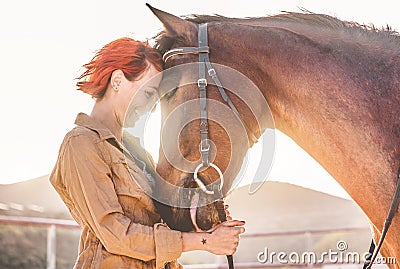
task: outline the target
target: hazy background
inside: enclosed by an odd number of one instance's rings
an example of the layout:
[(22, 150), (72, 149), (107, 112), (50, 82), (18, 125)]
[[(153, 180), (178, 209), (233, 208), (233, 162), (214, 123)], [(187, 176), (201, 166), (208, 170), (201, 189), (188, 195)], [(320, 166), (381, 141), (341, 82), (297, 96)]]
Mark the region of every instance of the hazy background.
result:
[[(78, 112), (90, 113), (94, 101), (88, 96), (75, 90), (75, 79), (81, 72), (81, 66), (89, 61), (97, 50), (114, 39), (126, 36), (142, 40), (152, 37), (161, 30), (162, 26), (145, 5), (145, 1), (129, 0), (102, 1), (88, 0), (52, 1), (48, 0), (24, 1), (17, 0), (0, 2), (0, 65), (1, 86), (0, 111), (2, 127), (0, 134), (0, 215), (70, 219), (71, 217), (57, 194), (49, 183), (48, 176), (56, 160), (59, 147), (65, 133), (73, 127), (73, 123)], [(337, 241), (344, 240), (349, 246), (349, 251), (366, 252), (370, 241), (369, 221), (354, 202), (318, 192), (319, 191), (346, 198), (347, 194), (321, 167), (287, 137), (278, 132), (275, 161), (267, 183), (254, 195), (248, 195), (247, 188), (239, 188), (228, 197), (227, 202), (235, 218), (246, 220), (246, 236), (242, 237), (239, 249), (235, 256), (235, 262), (256, 262), (256, 254), (267, 246), (274, 251), (292, 252), (336, 250)], [(303, 1), (275, 0), (253, 1), (179, 0), (157, 1), (147, 1), (158, 8), (177, 15), (202, 14), (218, 14), (231, 17), (249, 17), (271, 15), (286, 11), (298, 11), (302, 8), (318, 13), (332, 15), (342, 19), (368, 24), (372, 23), (378, 27), (389, 25), (396, 30), (400, 29), (399, 4), (393, 0), (371, 1)], [(0, 268), (44, 268), (46, 263), (46, 228), (0, 224), (1, 245)], [(57, 228), (57, 269), (71, 268), (76, 257), (80, 231)], [(155, 112), (148, 126), (145, 144), (148, 150), (157, 157), (158, 125), (159, 116)], [(185, 253), (181, 258), (181, 263), (226, 263), (223, 257), (203, 253)], [(256, 164), (260, 146), (255, 146), (251, 160)], [(248, 235), (267, 231), (268, 236), (253, 238)], [(301, 231), (297, 234), (287, 235), (288, 231)], [(3, 184), (27, 181), (19, 184)], [(328, 268), (344, 268), (339, 265)], [(289, 183), (271, 182), (280, 181)]]
[[(144, 1), (129, 0), (99, 1), (84, 1), (80, 0), (60, 1), (40, 0), (26, 1), (3, 1), (0, 5), (0, 36), (1, 100), (0, 111), (2, 127), (0, 134), (1, 147), (0, 160), (1, 167), (0, 184), (22, 181), (49, 174), (56, 160), (59, 146), (65, 133), (71, 128), (78, 112), (90, 113), (93, 102), (91, 98), (75, 90), (75, 78), (80, 74), (82, 65), (88, 62), (93, 56), (94, 52), (110, 41), (125, 36), (143, 40), (152, 37), (163, 27), (147, 8)], [(231, 17), (247, 17), (271, 15), (284, 11), (297, 11), (302, 8), (318, 13), (325, 13), (342, 19), (368, 24), (372, 23), (379, 27), (389, 25), (398, 30), (400, 26), (400, 18), (398, 14), (398, 1), (391, 0), (373, 1), (218, 1), (213, 0), (191, 1), (154, 1), (146, 1), (158, 8), (177, 15), (202, 14), (218, 14)], [(323, 169), (289, 139), (282, 134), (278, 134), (276, 156), (269, 180), (283, 181), (292, 183), (343, 197), (348, 196)], [(156, 154), (158, 136), (147, 149)], [(157, 123), (157, 117), (152, 121)], [(158, 124), (154, 124), (155, 131)]]

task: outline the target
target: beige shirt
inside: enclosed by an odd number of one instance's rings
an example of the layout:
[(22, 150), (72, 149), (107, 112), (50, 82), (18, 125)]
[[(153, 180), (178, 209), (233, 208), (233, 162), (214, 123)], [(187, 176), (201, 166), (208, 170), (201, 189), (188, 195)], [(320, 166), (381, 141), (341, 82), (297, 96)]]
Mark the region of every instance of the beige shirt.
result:
[(75, 122), (77, 126), (66, 135), (61, 146), (57, 162), (50, 177), (50, 181), (82, 229), (78, 257), (74, 268), (113, 268), (158, 269), (162, 268), (166, 262), (170, 262), (170, 269), (183, 267), (175, 260), (182, 254), (182, 239), (181, 232), (172, 230), (162, 223), (151, 199), (143, 189), (135, 181), (148, 182), (146, 177), (132, 159), (126, 157), (126, 152), (123, 147), (109, 130), (87, 115), (80, 112)]

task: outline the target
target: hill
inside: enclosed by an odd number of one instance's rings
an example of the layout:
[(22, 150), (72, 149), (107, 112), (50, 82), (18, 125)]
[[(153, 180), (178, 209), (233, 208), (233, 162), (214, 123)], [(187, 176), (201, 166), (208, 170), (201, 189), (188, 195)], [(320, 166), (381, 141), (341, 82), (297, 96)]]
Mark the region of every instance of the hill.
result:
[(70, 218), (69, 214), (66, 207), (54, 189), (49, 181), (49, 176), (48, 175), (19, 183), (9, 184), (0, 184), (0, 214), (14, 215), (33, 216), (49, 217)]
[(250, 222), (246, 225), (249, 232), (253, 232), (260, 231), (261, 226), (264, 230), (271, 231), (314, 229), (317, 227), (325, 229), (335, 229), (349, 227), (368, 227), (368, 222), (364, 214), (354, 201), (341, 198), (287, 183), (268, 181), (254, 194), (248, 194), (248, 185), (235, 190), (227, 197), (226, 202), (231, 208), (231, 214), (238, 219), (251, 220), (257, 220), (257, 222)]

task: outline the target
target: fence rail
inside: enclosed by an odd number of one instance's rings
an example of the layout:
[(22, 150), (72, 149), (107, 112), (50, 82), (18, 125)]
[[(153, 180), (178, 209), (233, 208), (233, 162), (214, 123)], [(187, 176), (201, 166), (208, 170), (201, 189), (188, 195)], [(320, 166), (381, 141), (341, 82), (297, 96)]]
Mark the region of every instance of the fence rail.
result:
[[(78, 229), (79, 225), (75, 221), (62, 219), (39, 218), (15, 216), (8, 216), (0, 215), (0, 224), (31, 226), (43, 226), (47, 227), (47, 252), (46, 257), (47, 261), (47, 265), (46, 269), (56, 269), (56, 228)], [(327, 229), (304, 230), (282, 231), (259, 233), (250, 233), (241, 235), (241, 238), (268, 237), (272, 236), (295, 235), (304, 235), (309, 238), (311, 234), (319, 234), (335, 232), (354, 232), (369, 231), (369, 227), (355, 227), (353, 228)], [(263, 268), (294, 267), (300, 268), (301, 267), (307, 267), (310, 265), (306, 263), (286, 264), (274, 264), (252, 263), (235, 263), (235, 268), (239, 269), (248, 268)], [(226, 269), (226, 264), (199, 264), (197, 265), (185, 265), (185, 269)], [(328, 265), (331, 263), (324, 263), (324, 265)]]
[(79, 226), (75, 221), (71, 220), (60, 219), (42, 218), (30, 217), (12, 216), (8, 216), (0, 215), (0, 223), (7, 224), (29, 225), (36, 226), (49, 226), (53, 225), (57, 227), (64, 228), (79, 228)]
[(47, 227), (47, 241), (46, 264), (46, 269), (56, 269), (56, 228), (65, 228), (78, 229), (79, 227), (75, 221), (71, 220), (60, 219), (40, 218), (29, 217), (13, 216), (8, 216), (0, 215), (0, 224), (16, 225), (31, 226), (41, 226)]

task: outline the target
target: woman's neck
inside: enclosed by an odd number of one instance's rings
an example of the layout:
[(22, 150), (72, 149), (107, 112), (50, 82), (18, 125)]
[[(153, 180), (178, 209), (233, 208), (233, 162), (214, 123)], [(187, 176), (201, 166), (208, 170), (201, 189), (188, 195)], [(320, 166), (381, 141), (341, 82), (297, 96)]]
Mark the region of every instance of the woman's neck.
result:
[(117, 113), (112, 104), (103, 99), (97, 100), (92, 110), (91, 115), (94, 119), (102, 124), (110, 130), (112, 134), (116, 137), (117, 141), (121, 142), (122, 138), (122, 123)]

